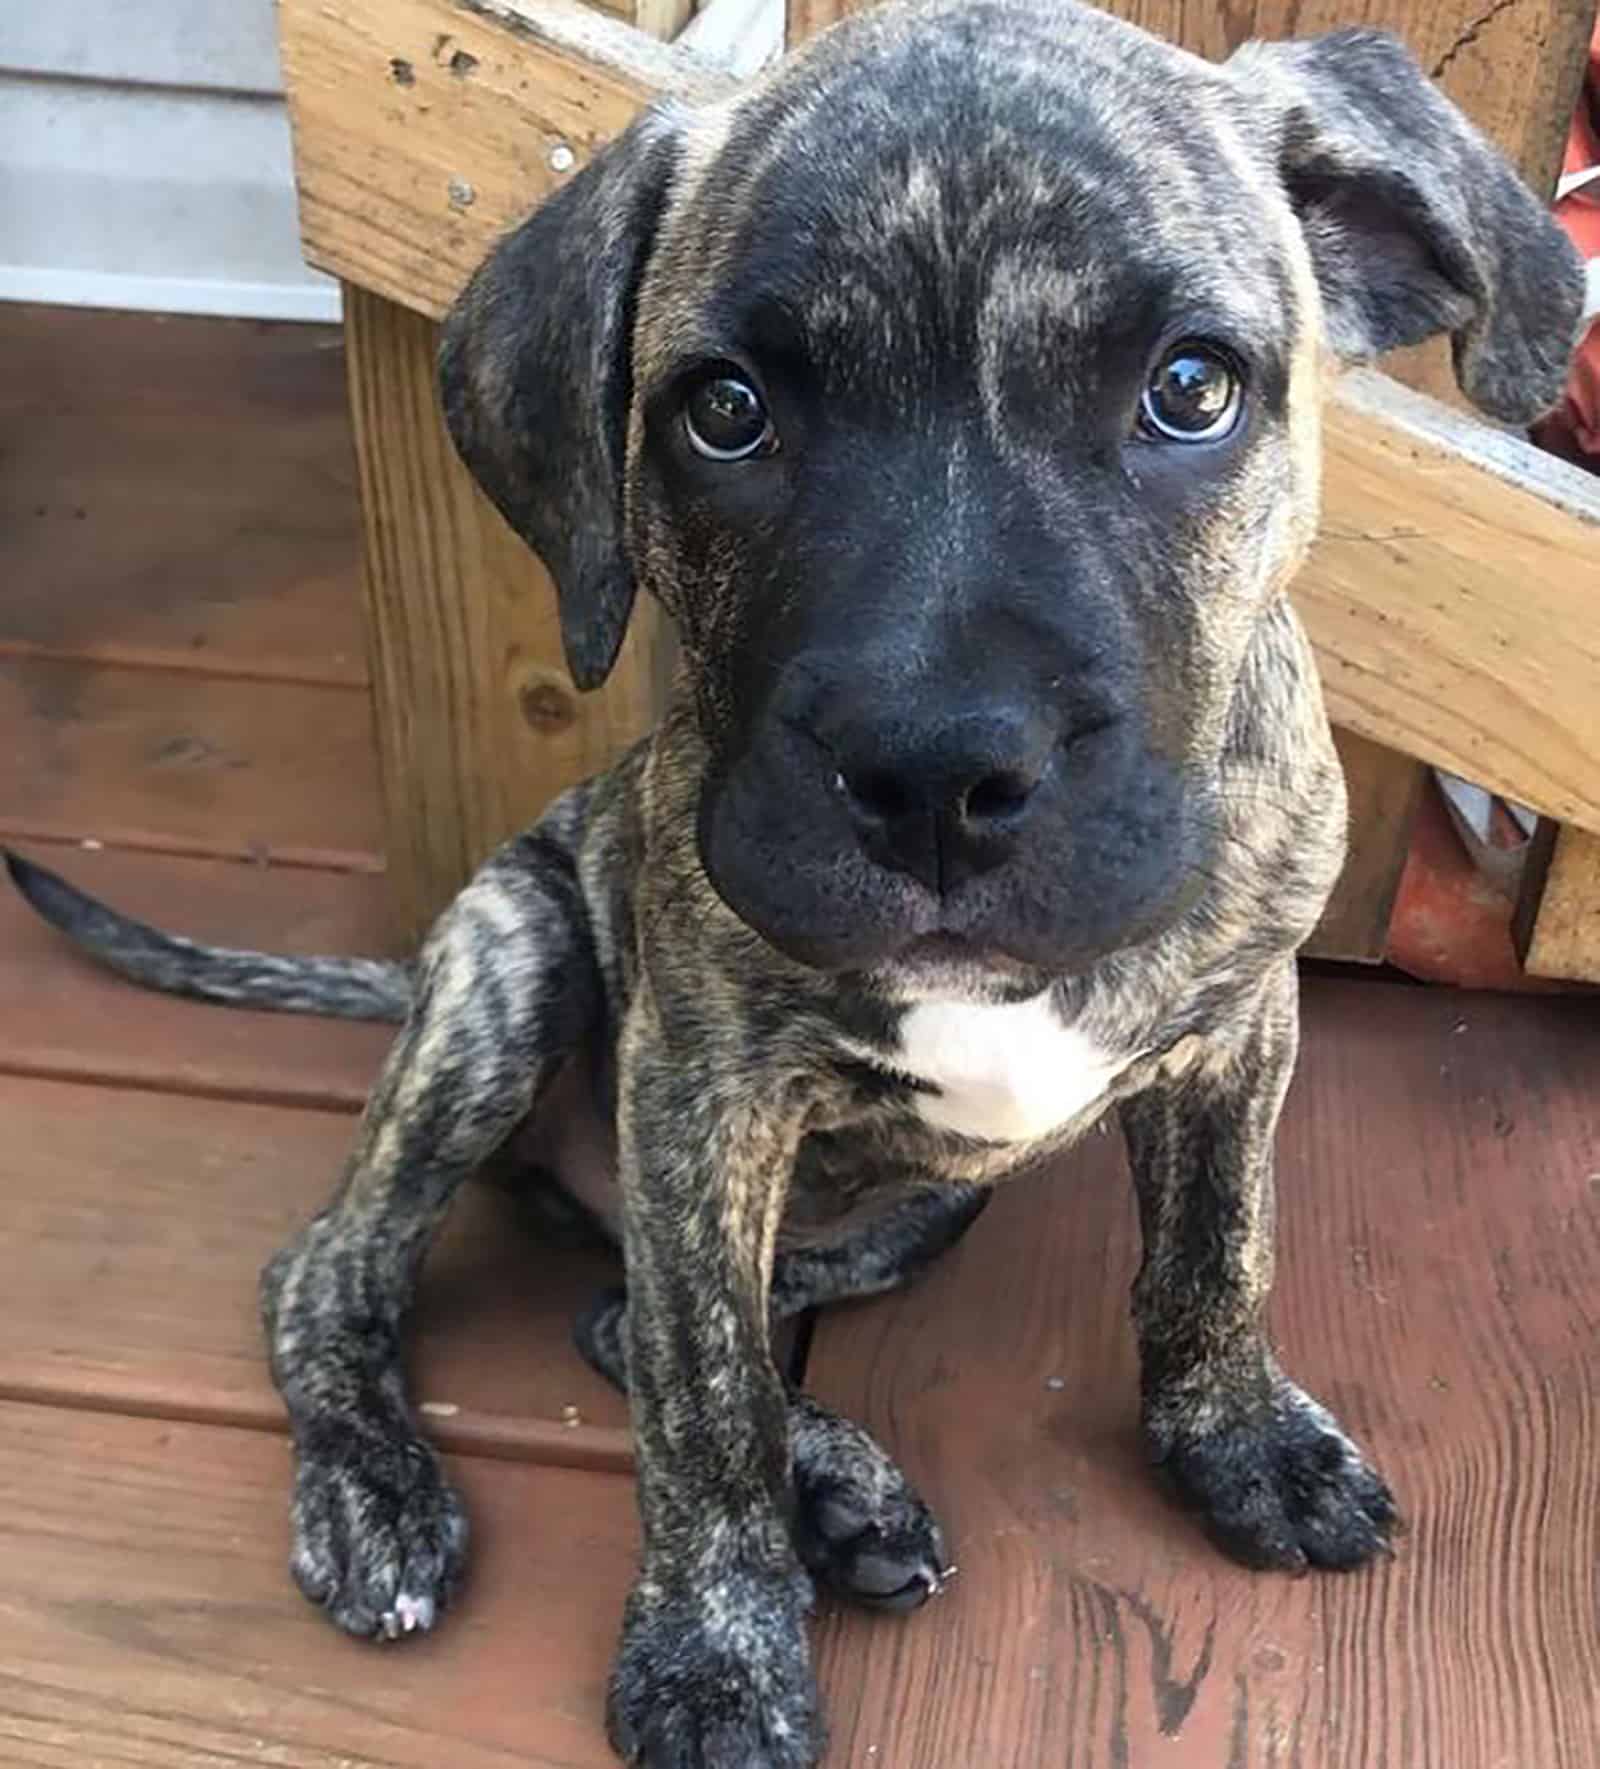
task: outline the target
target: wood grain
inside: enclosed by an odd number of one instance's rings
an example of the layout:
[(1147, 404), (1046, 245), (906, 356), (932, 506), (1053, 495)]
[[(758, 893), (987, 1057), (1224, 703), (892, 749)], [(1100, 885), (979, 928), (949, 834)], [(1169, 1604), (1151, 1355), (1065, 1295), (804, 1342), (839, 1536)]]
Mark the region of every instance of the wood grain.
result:
[(1571, 828), (1550, 832), (1549, 848), (1526, 900), (1526, 915), (1519, 930), (1519, 945), (1526, 970), (1534, 976), (1600, 984), (1600, 837)]
[(1592, 585), (1600, 579), (1600, 491), (1590, 476), (1372, 373), (1344, 376), (1328, 411), (1323, 521), (1317, 546), (1292, 591), (1318, 652), (1329, 712), (1335, 723), (1460, 774), (1565, 821), (1600, 830), (1600, 625), (1594, 618)]
[(318, 1769), (602, 1769), (613, 1763), (601, 1730), (605, 1678), (636, 1549), (631, 1485), (620, 1478), (464, 1458), (453, 1462), (474, 1522), (474, 1567), (460, 1605), (436, 1635), (392, 1649), (342, 1638), (294, 1590), (286, 1569), (287, 1444), (259, 1433), (0, 1405), (0, 1484), (8, 1496), (0, 1531), (8, 1577), (0, 1614), (0, 1760), (17, 1769), (214, 1769), (245, 1764)]
[[(7, 1275), (6, 1333), (0, 1347), (0, 1394), (284, 1430), (281, 1408), (268, 1383), (255, 1306), (259, 1267), (331, 1196), (356, 1130), (349, 1115), (152, 1094), (0, 1076), (0, 1258)], [(467, 1188), (428, 1260), (412, 1342), (415, 1397), (430, 1406), (427, 1425), (444, 1440), (515, 1456), (530, 1453), (529, 1423), (595, 1448), (566, 1422), (572, 1407), (581, 1426), (619, 1431), (626, 1423), (626, 1404), (582, 1362), (570, 1341), (570, 1321), (617, 1272), (609, 1257), (557, 1246), (537, 1233), (505, 1190), (477, 1183)]]
[(0, 655), (76, 656), (163, 669), (365, 686), (365, 658), (360, 625), (359, 524), (339, 333), (328, 327), (193, 320), (177, 326), (164, 316), (0, 305), (0, 352), (9, 367), (0, 394)]
[(528, 824), (560, 789), (602, 768), (646, 730), (654, 714), (664, 621), (643, 599), (614, 673), (602, 691), (579, 697), (565, 674), (553, 586), (543, 567), (481, 495), (454, 453), (439, 412), (434, 381), (435, 329), (432, 323), (362, 290), (347, 288), (345, 305), (354, 416), (366, 527), (366, 602), (386, 817), (388, 867), (399, 933), (413, 937), (438, 913), (495, 843)]
[(1416, 807), (1426, 780), (1426, 770), (1391, 751), (1349, 732), (1336, 730), (1334, 736), (1345, 774), (1350, 811), (1350, 849), (1345, 868), (1320, 921), (1304, 949), (1308, 956), (1338, 961), (1376, 963), (1383, 960), (1391, 914), (1407, 858)]
[[(653, 98), (669, 90), (690, 97), (726, 89), (727, 80), (695, 57), (572, 0), (281, 0), (278, 18), (294, 143), (302, 238), (309, 261), (346, 280), (437, 319), (503, 228), (526, 213)], [(670, 28), (682, 8), (667, 6), (654, 22)], [(550, 164), (557, 148), (574, 155), (565, 172)]]
[(825, 1627), (821, 1670), (833, 1704), (837, 1761), (952, 1769), (985, 1762), (1365, 1769), (1587, 1769), (1600, 1728), (1596, 1454), (1600, 1420), (1592, 1369), (1594, 1272), (1600, 1260), (1600, 1039), (1587, 1003), (1476, 998), (1363, 981), (1307, 987), (1305, 1054), (1280, 1139), (1282, 1245), (1273, 1325), (1288, 1364), (1369, 1446), (1394, 1482), (1413, 1526), (1394, 1563), (1354, 1576), (1289, 1580), (1232, 1569), (1158, 1492), (1136, 1444), (1136, 1377), (1126, 1310), (1137, 1240), (1118, 1141), (1098, 1137), (1059, 1171), (1007, 1188), (962, 1247), (905, 1297), (823, 1316), (813, 1345), (807, 1384), (884, 1435), (945, 1518), (959, 1575), (944, 1598), (902, 1625), (834, 1614)]
[(216, 855), (302, 857), (315, 854), (337, 865), (370, 866), (382, 843), (368, 697), (344, 687), (185, 675), (175, 677), (66, 659), (0, 656), (0, 751), (10, 762), (0, 801), (0, 835), (72, 839), (89, 835), (112, 845), (177, 849)]

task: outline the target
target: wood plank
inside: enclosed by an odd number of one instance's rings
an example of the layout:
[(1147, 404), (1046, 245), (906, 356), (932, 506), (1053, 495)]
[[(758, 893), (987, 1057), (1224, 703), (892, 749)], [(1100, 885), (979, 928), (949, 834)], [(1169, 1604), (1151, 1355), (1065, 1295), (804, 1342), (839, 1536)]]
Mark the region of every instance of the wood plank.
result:
[(1526, 970), (1534, 976), (1600, 984), (1600, 837), (1570, 828), (1548, 831), (1548, 851), (1528, 889), (1517, 940)]
[(1306, 1050), (1280, 1139), (1282, 1247), (1273, 1322), (1289, 1368), (1339, 1411), (1390, 1474), (1413, 1527), (1394, 1562), (1358, 1575), (1290, 1580), (1232, 1569), (1157, 1489), (1137, 1446), (1135, 1367), (1126, 1310), (1137, 1240), (1118, 1138), (1095, 1138), (1060, 1171), (1008, 1187), (963, 1245), (906, 1296), (823, 1316), (812, 1348), (807, 1385), (884, 1434), (945, 1520), (960, 1574), (942, 1600), (899, 1627), (837, 1614), (826, 1625), (821, 1671), (834, 1703), (837, 1760), (952, 1769), (978, 1762), (1347, 1766), (1437, 1764), (1583, 1769), (1600, 1734), (1600, 1639), (1594, 1631), (1600, 1496), (1592, 1476), (1600, 1419), (1593, 1373), (1593, 1275), (1600, 1257), (1600, 1046), (1590, 1005), (1575, 1000), (1475, 998), (1379, 983), (1320, 983), (1306, 987)]
[[(140, 990), (79, 955), (0, 880), (0, 1071), (358, 1111), (393, 1034), (390, 1028), (206, 1005)], [(205, 942), (289, 953), (382, 954), (388, 910), (386, 883), (379, 875), (275, 867), (106, 850), (95, 852), (23, 843), (18, 849), (122, 910)]]
[(579, 697), (565, 672), (553, 586), (545, 570), (474, 485), (450, 443), (436, 399), (436, 329), (429, 321), (359, 289), (347, 288), (346, 305), (354, 412), (367, 540), (366, 599), (386, 810), (387, 858), (398, 930), (409, 938), (430, 922), (495, 843), (528, 824), (562, 788), (601, 769), (646, 730), (654, 715), (665, 621), (644, 597), (612, 677), (601, 691)]
[(0, 1479), (8, 1498), (0, 1528), (8, 1574), (0, 1621), (0, 1758), (17, 1769), (216, 1769), (248, 1763), (303, 1769), (594, 1769), (613, 1763), (601, 1730), (605, 1678), (636, 1549), (631, 1485), (615, 1477), (462, 1458), (453, 1465), (473, 1515), (475, 1563), (458, 1609), (434, 1635), (390, 1649), (340, 1637), (292, 1588), (286, 1568), (285, 1499), (290, 1470), (284, 1442), (263, 1434), (0, 1405)]
[(723, 90), (728, 82), (698, 59), (571, 0), (281, 0), (278, 17), (294, 142), (302, 237), (309, 262), (391, 300), (438, 318), (501, 231), (537, 203), (650, 100), (668, 91), (690, 96)]
[(1592, 586), (1600, 579), (1600, 489), (1589, 475), (1368, 371), (1343, 376), (1328, 413), (1323, 523), (1317, 545), (1292, 592), (1318, 652), (1330, 715), (1337, 725), (1437, 764), (1567, 822), (1600, 831), (1600, 623), (1594, 619)]
[(382, 839), (368, 697), (347, 687), (215, 679), (198, 674), (174, 679), (147, 671), (40, 657), (0, 657), (0, 750), (12, 763), (0, 789), (0, 835), (70, 840), (88, 836), (116, 845), (245, 857), (318, 858), (333, 864), (372, 867)]
[[(257, 1318), (256, 1283), (260, 1267), (331, 1195), (356, 1129), (348, 1115), (0, 1077), (0, 1268), (7, 1272), (6, 1330), (0, 1345), (0, 1394), (92, 1408), (285, 1429), (280, 1407), (268, 1381)], [(626, 1461), (626, 1404), (577, 1356), (569, 1324), (598, 1289), (617, 1280), (611, 1258), (541, 1240), (506, 1190), (478, 1183), (466, 1189), (426, 1267), (413, 1344), (414, 1391), (440, 1441), (514, 1457)]]
[(8, 465), (0, 485), (0, 654), (73, 655), (156, 667), (365, 685), (359, 597), (359, 524), (339, 333), (327, 328), (0, 306), (0, 347), (10, 368), (0, 395), (0, 449)]
[(1347, 731), (1333, 733), (1345, 773), (1350, 809), (1350, 848), (1346, 865), (1320, 921), (1304, 950), (1310, 956), (1346, 962), (1378, 963), (1383, 959), (1391, 914), (1409, 850), (1415, 811), (1427, 777), (1425, 768)]

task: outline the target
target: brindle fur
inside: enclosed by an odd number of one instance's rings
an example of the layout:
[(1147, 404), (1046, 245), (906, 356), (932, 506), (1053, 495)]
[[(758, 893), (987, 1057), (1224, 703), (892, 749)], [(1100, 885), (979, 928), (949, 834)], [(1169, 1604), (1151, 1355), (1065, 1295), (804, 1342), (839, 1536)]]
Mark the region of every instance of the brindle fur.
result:
[[(677, 617), (686, 663), (655, 734), (494, 856), (438, 924), (413, 972), (263, 961), (167, 943), (18, 865), (33, 903), (129, 976), (224, 999), (379, 1015), (410, 1003), (336, 1198), (263, 1275), (271, 1363), (296, 1435), (294, 1574), (343, 1628), (390, 1637), (430, 1625), (461, 1575), (467, 1525), (402, 1386), (401, 1339), (419, 1261), (459, 1182), (517, 1133), (559, 1073), (614, 1126), (628, 1290), (591, 1310), (580, 1343), (632, 1395), (645, 1545), (610, 1692), (610, 1735), (627, 1761), (651, 1765), (808, 1765), (823, 1746), (804, 1628), (814, 1580), (893, 1608), (938, 1588), (943, 1552), (929, 1511), (879, 1445), (784, 1385), (768, 1348), (773, 1317), (899, 1283), (966, 1231), (994, 1182), (1065, 1148), (1114, 1105), (1125, 1128), (1146, 1247), (1133, 1301), (1152, 1454), (1232, 1553), (1268, 1567), (1353, 1566), (1385, 1548), (1396, 1517), (1389, 1491), (1326, 1412), (1282, 1375), (1261, 1324), (1272, 1272), (1272, 1136), (1296, 1051), (1294, 956), (1341, 866), (1346, 808), (1312, 659), (1285, 592), (1316, 527), (1319, 408), (1327, 366), (1448, 330), (1464, 389), (1495, 416), (1524, 420), (1556, 396), (1579, 316), (1577, 268), (1541, 209), (1391, 40), (1367, 32), (1244, 51), (1218, 69), (1059, 0), (942, 0), (865, 14), (722, 103), (652, 111), (501, 245), (457, 303), (441, 359), (446, 414), (471, 470), (555, 574), (572, 673), (589, 686), (609, 670), (640, 583)], [(789, 665), (957, 711), (968, 680), (1027, 671), (1005, 648), (1017, 625), (1059, 660), (1060, 754), (1091, 757), (1038, 812), (1049, 837), (958, 889), (931, 849), (886, 868), (840, 833), (825, 774), (792, 739)], [(1003, 1144), (936, 1128), (916, 1109), (929, 1088), (896, 1066), (907, 1010), (925, 998), (1047, 998), (1056, 1021), (1123, 1063), (1105, 1093), (1043, 1137)], [(796, 446), (764, 477), (717, 479), (672, 458), (661, 414), (675, 375), (706, 348), (798, 356)], [(1236, 442), (1205, 455), (1133, 444), (1125, 402), (1157, 334), (1221, 323), (1256, 366), (1252, 415)], [(896, 939), (958, 933), (996, 954), (899, 959)], [(952, 607), (974, 619), (972, 643), (951, 640)]]

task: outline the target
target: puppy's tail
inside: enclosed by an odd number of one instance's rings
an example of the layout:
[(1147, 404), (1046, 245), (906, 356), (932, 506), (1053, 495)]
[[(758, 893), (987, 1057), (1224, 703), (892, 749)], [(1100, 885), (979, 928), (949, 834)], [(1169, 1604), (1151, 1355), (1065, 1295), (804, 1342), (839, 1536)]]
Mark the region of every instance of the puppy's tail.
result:
[(405, 1020), (414, 995), (411, 967), (394, 961), (336, 957), (285, 957), (207, 946), (162, 932), (97, 902), (48, 870), (0, 848), (12, 881), (25, 899), (46, 920), (105, 966), (141, 986), (212, 1002), (360, 1020), (398, 1022)]

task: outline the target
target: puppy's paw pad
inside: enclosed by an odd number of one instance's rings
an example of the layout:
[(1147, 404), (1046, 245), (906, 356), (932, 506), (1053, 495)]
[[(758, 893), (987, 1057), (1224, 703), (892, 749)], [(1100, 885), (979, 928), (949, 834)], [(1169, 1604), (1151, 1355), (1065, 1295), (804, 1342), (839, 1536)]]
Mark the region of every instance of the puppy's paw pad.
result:
[(841, 1420), (833, 1420), (825, 1443), (807, 1433), (796, 1433), (794, 1460), (796, 1496), (795, 1544), (803, 1562), (817, 1579), (839, 1595), (866, 1606), (896, 1612), (914, 1610), (939, 1591), (949, 1575), (941, 1533), (930, 1510), (895, 1463), (863, 1432)]
[(294, 1545), (290, 1568), (301, 1590), (344, 1631), (363, 1637), (395, 1641), (430, 1631), (453, 1594), (464, 1570), (468, 1531), (465, 1514), (432, 1449), (417, 1439), (383, 1433), (359, 1433), (336, 1455), (323, 1448), (301, 1456), (296, 1472), (293, 1506)]
[(1274, 1393), (1270, 1406), (1253, 1416), (1231, 1418), (1202, 1432), (1179, 1434), (1157, 1452), (1182, 1497), (1203, 1512), (1221, 1547), (1246, 1565), (1300, 1572), (1310, 1567), (1348, 1571), (1392, 1550), (1392, 1539), (1402, 1526), (1391, 1490), (1327, 1410), (1295, 1386), (1284, 1381)]

